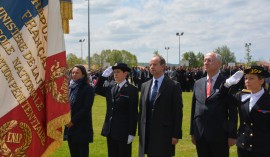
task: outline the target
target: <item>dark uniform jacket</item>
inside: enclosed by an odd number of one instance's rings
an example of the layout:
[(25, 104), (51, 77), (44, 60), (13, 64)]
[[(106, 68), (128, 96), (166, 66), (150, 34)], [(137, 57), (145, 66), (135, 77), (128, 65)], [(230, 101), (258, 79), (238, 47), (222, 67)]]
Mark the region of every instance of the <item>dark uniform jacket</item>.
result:
[(244, 97), (248, 97), (248, 93), (241, 92), (235, 95), (234, 96), (235, 100), (234, 104), (237, 104), (238, 106), (240, 121), (240, 125), (238, 130), (237, 147), (244, 149), (248, 151), (261, 152), (259, 153), (268, 154), (270, 157), (270, 95), (266, 92), (262, 95), (251, 110), (250, 112), (249, 109), (249, 104), (250, 98), (244, 99)]
[(127, 141), (128, 137), (128, 135), (132, 135), (135, 136), (136, 132), (138, 113), (138, 91), (136, 87), (132, 85), (127, 82), (125, 83), (118, 93), (116, 93), (116, 85), (110, 87), (104, 87), (103, 84), (106, 78), (101, 76), (99, 79), (95, 88), (95, 92), (100, 95), (106, 97), (107, 108), (106, 115), (103, 126), (101, 135), (106, 136), (110, 136), (116, 140), (120, 140)]
[(238, 121), (237, 112), (237, 107), (233, 104), (231, 102), (226, 96), (219, 92), (219, 88), (226, 78), (219, 74), (219, 75), (213, 87), (210, 95), (207, 99), (206, 93), (207, 79), (206, 77), (202, 78), (195, 82), (193, 95), (192, 102), (191, 119), (190, 134), (195, 136), (195, 140), (200, 140), (203, 136), (206, 141), (213, 142), (227, 142), (228, 138), (236, 138), (237, 134), (237, 119)]

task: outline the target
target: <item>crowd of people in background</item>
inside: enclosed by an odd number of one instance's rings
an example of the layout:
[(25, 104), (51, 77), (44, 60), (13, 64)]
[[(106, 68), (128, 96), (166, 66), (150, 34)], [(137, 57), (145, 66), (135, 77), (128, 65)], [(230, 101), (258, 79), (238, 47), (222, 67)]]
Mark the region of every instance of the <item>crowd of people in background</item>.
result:
[[(207, 75), (203, 68), (204, 67), (200, 67), (172, 66), (166, 66), (165, 75), (169, 77), (169, 78), (178, 82), (181, 84), (181, 88), (183, 92), (192, 92), (195, 81)], [(134, 66), (136, 67), (132, 67), (131, 71), (129, 74), (128, 80), (133, 84), (138, 87), (139, 91), (141, 88), (141, 84), (149, 80), (153, 77), (150, 72), (149, 70), (149, 66), (144, 67), (142, 66)], [(228, 78), (233, 75), (237, 71), (246, 69), (247, 67), (242, 65), (230, 66), (224, 65), (220, 70), (221, 74), (227, 78)], [(100, 69), (95, 71), (89, 72), (90, 78), (91, 83), (92, 81), (92, 86), (96, 84), (97, 80), (101, 75), (104, 69)], [(270, 72), (270, 66), (263, 65), (259, 65), (265, 68), (264, 69)], [(244, 87), (244, 78), (240, 81), (242, 82), (240, 87), (239, 85), (239, 89), (243, 89)], [(269, 87), (270, 82), (270, 78), (266, 78), (266, 83)], [(109, 82), (114, 81), (112, 76), (108, 78)], [(270, 91), (268, 87), (269, 93)]]
[[(190, 129), (191, 141), (196, 147), (198, 157), (229, 157), (229, 151), (230, 147), (236, 144), (239, 157), (269, 157), (269, 139), (270, 141), (269, 133), (270, 93), (269, 89), (270, 81), (270, 67), (261, 65), (259, 66), (222, 66), (222, 60), (220, 55), (216, 53), (210, 52), (205, 55), (204, 62), (204, 67), (194, 68), (182, 66), (176, 67), (165, 66), (167, 61), (161, 56), (157, 55), (151, 58), (149, 67), (138, 66), (130, 68), (124, 63), (117, 63), (113, 66), (87, 73), (84, 65), (77, 65), (72, 68), (69, 74), (70, 80), (69, 91), (71, 110), (71, 121), (65, 125), (65, 132), (64, 136), (68, 141), (71, 156), (77, 156), (86, 157), (89, 153), (89, 143), (93, 142), (92, 109), (95, 94), (106, 97), (106, 113), (101, 135), (107, 137), (108, 157), (132, 157), (132, 142), (136, 135), (136, 130), (138, 130), (139, 140), (139, 157), (144, 157), (146, 153), (148, 157), (168, 157), (175, 156), (175, 146), (182, 137), (182, 125), (183, 111), (182, 92), (193, 92), (191, 108)], [(238, 126), (238, 117), (240, 117), (240, 126)], [(141, 93), (139, 97), (139, 90)]]

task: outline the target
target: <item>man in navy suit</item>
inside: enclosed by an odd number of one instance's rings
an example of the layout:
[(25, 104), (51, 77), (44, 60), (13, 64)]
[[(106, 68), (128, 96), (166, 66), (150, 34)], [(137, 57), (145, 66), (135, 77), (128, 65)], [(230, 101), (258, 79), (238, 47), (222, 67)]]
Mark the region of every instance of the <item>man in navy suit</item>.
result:
[[(135, 136), (136, 132), (138, 113), (138, 91), (136, 87), (130, 84), (126, 79), (128, 74), (131, 70), (125, 63), (118, 63), (114, 66), (110, 67), (104, 71), (102, 75), (99, 79), (96, 86), (96, 93), (106, 97), (107, 106), (107, 110), (105, 119), (102, 130), (102, 135), (107, 137), (108, 155), (110, 157), (131, 157), (132, 151), (132, 142)], [(110, 76), (113, 71), (115, 81), (115, 85), (106, 87), (103, 86), (106, 77)]]
[(222, 60), (220, 55), (216, 53), (206, 53), (204, 60), (204, 66), (207, 76), (202, 78), (195, 82), (192, 102), (190, 134), (191, 134), (193, 144), (197, 145), (196, 146), (198, 157), (229, 157), (229, 147), (236, 143), (237, 129), (237, 109), (235, 104), (231, 103), (230, 99), (219, 92), (220, 86), (225, 82), (226, 78), (220, 74), (219, 70), (222, 64)]
[(180, 84), (177, 82), (164, 75), (166, 65), (165, 60), (162, 56), (156, 55), (151, 59), (150, 64), (150, 71), (154, 78), (142, 84), (140, 101), (139, 124), (139, 157), (144, 157), (144, 154), (146, 154), (150, 157), (170, 157), (175, 155), (175, 146), (182, 137), (182, 94)]

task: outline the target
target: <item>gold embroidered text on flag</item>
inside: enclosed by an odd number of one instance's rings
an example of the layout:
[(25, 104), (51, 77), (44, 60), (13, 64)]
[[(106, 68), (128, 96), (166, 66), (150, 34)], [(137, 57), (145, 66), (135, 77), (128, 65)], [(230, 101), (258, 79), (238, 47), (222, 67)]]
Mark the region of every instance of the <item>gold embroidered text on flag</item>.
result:
[(37, 0), (33, 1), (25, 0), (0, 0), (0, 101), (0, 156), (48, 156), (56, 147), (60, 146), (62, 138), (62, 126), (68, 122), (69, 113), (68, 94), (68, 81), (66, 75), (66, 59), (60, 11), (60, 5), (59, 1), (51, 0)]

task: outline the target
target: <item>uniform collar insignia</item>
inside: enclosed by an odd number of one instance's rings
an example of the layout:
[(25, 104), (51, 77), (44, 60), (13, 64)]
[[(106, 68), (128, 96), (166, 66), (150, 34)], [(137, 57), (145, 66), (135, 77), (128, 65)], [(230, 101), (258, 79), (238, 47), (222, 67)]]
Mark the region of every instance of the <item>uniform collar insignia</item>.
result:
[(243, 89), (242, 92), (247, 93), (251, 93), (251, 90), (245, 89)]

